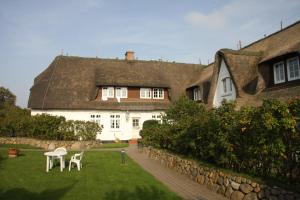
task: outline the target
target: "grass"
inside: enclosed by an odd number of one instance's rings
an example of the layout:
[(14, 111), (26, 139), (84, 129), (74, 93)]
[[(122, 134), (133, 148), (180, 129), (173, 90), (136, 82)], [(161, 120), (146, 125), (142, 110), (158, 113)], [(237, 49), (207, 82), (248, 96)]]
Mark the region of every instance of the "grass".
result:
[(286, 180), (281, 180), (277, 177), (262, 177), (256, 176), (252, 174), (234, 171), (233, 169), (229, 169), (218, 166), (215, 164), (200, 160), (195, 159), (192, 157), (181, 154), (176, 154), (172, 152), (165, 149), (159, 149), (165, 152), (170, 154), (179, 156), (180, 158), (192, 161), (195, 161), (198, 165), (202, 167), (206, 167), (212, 170), (212, 169), (217, 170), (230, 175), (243, 177), (260, 184), (265, 184), (271, 186), (277, 186), (293, 192), (299, 193), (300, 189), (300, 185), (298, 184), (293, 184), (289, 183), (288, 184)]
[(129, 146), (129, 144), (127, 143), (104, 143), (102, 144), (101, 144), (98, 146), (94, 148), (124, 148)]
[[(102, 199), (106, 200), (153, 199), (181, 199), (175, 194), (171, 192), (151, 175), (146, 172), (129, 158), (126, 156), (126, 164), (121, 164), (120, 159), (120, 154), (117, 152), (94, 152), (96, 151), (85, 152), (83, 160), (83, 167), (80, 172), (74, 169), (70, 172), (66, 169), (61, 173), (58, 165), (47, 173), (45, 171), (46, 159), (42, 151), (24, 151), (21, 156), (14, 158), (7, 158), (7, 151), (4, 149), (0, 149), (0, 199), (11, 199), (15, 200), (24, 199), (38, 200), (39, 199), (59, 199), (63, 200), (74, 199)], [(68, 161), (73, 152), (69, 152), (67, 159)]]

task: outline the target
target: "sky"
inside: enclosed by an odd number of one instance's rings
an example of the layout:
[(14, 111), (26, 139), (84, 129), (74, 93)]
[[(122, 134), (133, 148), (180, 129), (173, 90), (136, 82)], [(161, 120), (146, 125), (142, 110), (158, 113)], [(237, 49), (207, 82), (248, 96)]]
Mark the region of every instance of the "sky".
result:
[(300, 0), (294, 0), (162, 0), (62, 0), (43, 1), (39, 0), (0, 0), (0, 86), (10, 89), (17, 97), (17, 105), (27, 108), (28, 97), (35, 77), (48, 67), (55, 57), (62, 54), (72, 56), (110, 58), (124, 59), (124, 53), (128, 50), (133, 50), (138, 60), (161, 60), (173, 62), (196, 63), (206, 64), (213, 61), (216, 51), (222, 48), (236, 49), (239, 39), (244, 46), (274, 32), (279, 30), (281, 20), (284, 28), (300, 19)]

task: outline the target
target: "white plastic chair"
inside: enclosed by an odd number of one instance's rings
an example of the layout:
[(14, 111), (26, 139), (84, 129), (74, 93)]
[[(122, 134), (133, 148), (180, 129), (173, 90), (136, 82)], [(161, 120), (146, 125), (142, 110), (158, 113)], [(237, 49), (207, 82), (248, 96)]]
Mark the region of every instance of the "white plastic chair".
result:
[[(59, 147), (55, 149), (54, 152), (67, 152), (66, 148), (64, 147)], [(50, 166), (51, 164), (51, 169), (53, 165), (55, 160), (59, 160), (60, 162), (60, 156), (53, 156), (52, 159)], [(65, 167), (65, 157), (63, 157), (63, 163), (62, 161), (63, 167), (64, 169)]]
[(71, 158), (70, 162), (69, 163), (69, 171), (71, 170), (72, 164), (73, 163), (75, 163), (77, 166), (78, 171), (80, 171), (81, 167), (82, 169), (82, 165), (81, 161), (84, 153), (83, 151), (80, 153), (74, 154)]

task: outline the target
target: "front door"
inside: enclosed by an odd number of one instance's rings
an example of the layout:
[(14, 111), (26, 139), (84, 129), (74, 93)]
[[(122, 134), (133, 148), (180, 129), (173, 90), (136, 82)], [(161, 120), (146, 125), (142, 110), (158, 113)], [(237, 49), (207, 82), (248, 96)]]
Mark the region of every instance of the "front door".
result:
[(132, 121), (132, 138), (135, 139), (140, 138), (139, 132), (141, 128), (140, 122), (140, 118), (136, 117), (133, 117), (131, 123)]

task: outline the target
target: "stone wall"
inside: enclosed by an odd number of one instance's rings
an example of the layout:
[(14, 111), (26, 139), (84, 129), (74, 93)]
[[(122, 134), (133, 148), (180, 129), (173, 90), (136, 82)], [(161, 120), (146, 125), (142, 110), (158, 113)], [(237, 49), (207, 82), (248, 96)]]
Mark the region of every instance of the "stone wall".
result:
[(256, 200), (260, 199), (265, 200), (300, 200), (300, 195), (275, 186), (271, 186), (263, 185), (240, 176), (236, 176), (221, 172), (221, 171), (201, 166), (194, 161), (187, 160), (183, 159), (178, 156), (168, 153), (167, 152), (149, 147), (144, 147), (143, 152), (147, 154), (151, 159), (158, 160), (161, 164), (173, 169), (183, 174), (185, 174), (193, 180), (213, 191), (233, 200)]
[(89, 149), (96, 146), (99, 146), (99, 141), (64, 141), (44, 140), (40, 140), (31, 138), (13, 137), (0, 137), (0, 144), (26, 144), (37, 147), (47, 150), (53, 150), (58, 147), (64, 147), (68, 150), (82, 150)]

